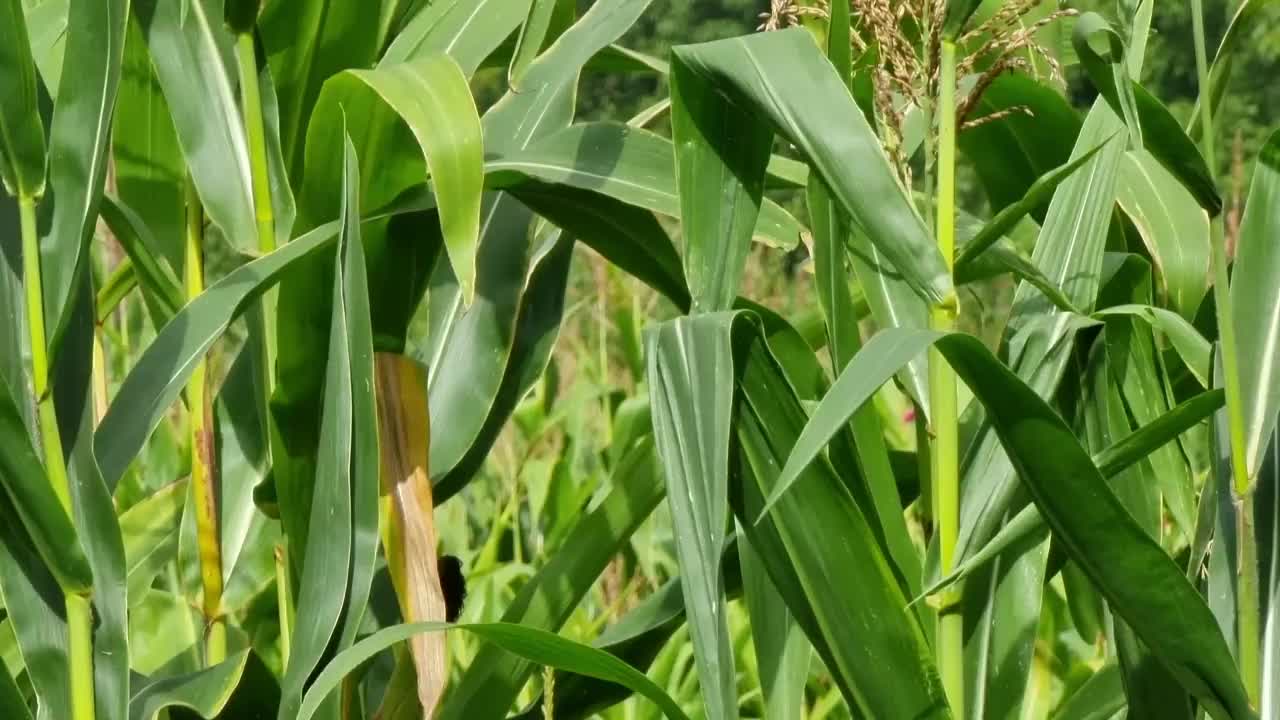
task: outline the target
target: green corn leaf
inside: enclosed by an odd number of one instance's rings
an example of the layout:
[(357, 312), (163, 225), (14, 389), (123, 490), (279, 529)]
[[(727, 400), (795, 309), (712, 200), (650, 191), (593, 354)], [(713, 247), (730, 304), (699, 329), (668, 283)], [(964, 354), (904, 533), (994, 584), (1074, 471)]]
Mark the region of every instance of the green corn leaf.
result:
[(1197, 329), (1181, 316), (1167, 309), (1141, 304), (1126, 304), (1108, 307), (1094, 313), (1094, 317), (1101, 319), (1116, 315), (1127, 315), (1143, 320), (1167, 339), (1199, 383), (1206, 389), (1210, 387), (1210, 368), (1211, 346), (1208, 340), (1201, 335)]
[(67, 68), (55, 101), (49, 141), (49, 185), (56, 198), (49, 234), (41, 239), (42, 288), (51, 359), (57, 357), (57, 349), (70, 322), (76, 295), (83, 277), (87, 277), (89, 243), (95, 227), (107, 171), (107, 149), (120, 76), (129, 0), (104, 0), (100, 2), (75, 2), (69, 8), (66, 42)]
[(812, 649), (763, 567), (761, 560), (750, 545), (741, 548), (740, 559), (743, 581), (743, 594), (751, 622), (753, 642), (760, 671), (766, 716), (771, 720), (801, 720)]
[[(947, 271), (926, 227), (904, 192), (874, 134), (854, 102), (838, 73), (832, 68), (804, 29), (792, 29), (673, 49), (673, 61), (686, 65), (688, 76), (727, 94), (743, 113), (758, 113), (771, 119), (777, 131), (798, 146), (827, 184), (838, 202), (922, 297), (939, 301), (953, 292)], [(810, 112), (811, 98), (825, 98), (828, 104), (821, 113)]]
[(1066, 163), (1038, 177), (1027, 190), (1020, 200), (1003, 208), (961, 249), (956, 261), (956, 274), (962, 274), (963, 266), (973, 261), (1036, 209), (1049, 201), (1060, 184), (1070, 177), (1105, 146), (1105, 143), (1083, 153)]
[(119, 520), (127, 567), (127, 595), (131, 605), (143, 597), (157, 575), (176, 557), (179, 526), (188, 491), (188, 479), (182, 479), (167, 486), (121, 513)]
[[(1224, 405), (1225, 397), (1221, 388), (1201, 393), (1179, 405), (1158, 419), (1124, 436), (1094, 455), (1093, 459), (1103, 477), (1109, 480), (1134, 465), (1139, 463), (1156, 449), (1173, 441), (1184, 432), (1208, 419)], [(993, 538), (980, 549), (965, 557), (950, 574), (929, 585), (914, 602), (936, 593), (963, 579), (975, 570), (998, 557), (1007, 549), (1021, 547), (1023, 543), (1039, 541), (1048, 528), (1039, 510), (1033, 505), (1029, 505), (1004, 524)]]
[(0, 667), (0, 711), (4, 712), (5, 716), (14, 720), (31, 720), (32, 716), (20, 689), (10, 673), (8, 667)]
[[(951, 718), (925, 636), (865, 514), (825, 458), (805, 469), (806, 479), (781, 498), (763, 522), (755, 523), (780, 480), (779, 470), (799, 438), (807, 416), (789, 380), (762, 342), (756, 340), (740, 372), (740, 395), (735, 424), (739, 453), (736, 476), (731, 479), (731, 504), (774, 585), (830, 671), (849, 706), (867, 717)], [(742, 313), (740, 333), (752, 331), (750, 316)], [(841, 562), (831, 563), (833, 547), (841, 548)]]
[(694, 313), (728, 310), (736, 296), (752, 235), (759, 214), (766, 167), (772, 142), (772, 130), (756, 116), (744, 115), (679, 59), (679, 54), (673, 55), (672, 84), (672, 128), (681, 211), (684, 266)]
[(62, 587), (69, 592), (89, 591), (93, 584), (93, 575), (72, 521), (56, 495), (44, 471), (44, 466), (34, 447), (16, 403), (5, 382), (0, 382), (0, 479), (12, 513), (4, 522), (15, 525), (15, 532), (25, 534)]
[(1106, 486), (1101, 474), (1063, 421), (1025, 384), (970, 336), (924, 332), (884, 331), (864, 347), (868, 368), (852, 362), (814, 413), (785, 468), (778, 486), (785, 490), (817, 454), (825, 442), (861, 402), (859, 388), (873, 375), (869, 368), (879, 368), (876, 377), (887, 379), (893, 368), (884, 368), (888, 357), (903, 362), (935, 343), (986, 409), (1024, 484), (1064, 547), (1123, 618), (1190, 692), (1217, 718), (1245, 718), (1253, 716), (1222, 634), (1216, 630), (1207, 606), (1160, 546), (1150, 539)]
[(93, 573), (93, 644), (94, 700), (97, 717), (103, 720), (125, 720), (129, 694), (129, 670), (126, 560), (118, 520), (112, 498), (95, 459), (93, 427), (97, 416), (93, 396), (92, 384), (95, 330), (92, 287), (87, 275), (77, 290), (65, 338), (66, 354), (54, 369), (55, 404), (65, 450), (73, 513), (73, 521)]
[(1117, 199), (1121, 207), (1133, 222), (1158, 271), (1161, 300), (1186, 319), (1192, 320), (1208, 290), (1208, 273), (1210, 248), (1209, 217), (1177, 179), (1146, 150), (1126, 152), (1117, 187)]
[(231, 32), (237, 34), (252, 32), (262, 7), (262, 0), (226, 0), (224, 7), (224, 20)]
[(1280, 231), (1280, 150), (1280, 130), (1269, 137), (1257, 160), (1244, 216), (1241, 221), (1239, 241), (1231, 286), (1233, 304), (1243, 310), (1234, 314), (1238, 344), (1239, 375), (1242, 387), (1250, 389), (1243, 396), (1247, 466), (1251, 477), (1259, 471), (1268, 438), (1276, 426), (1277, 412), (1280, 408), (1280, 363), (1276, 362), (1280, 349), (1280, 303), (1274, 302), (1274, 289), (1280, 280), (1280, 255), (1274, 241)]
[[(554, 133), (523, 148), (485, 161), (486, 186), (493, 189), (505, 189), (519, 196), (526, 181), (566, 186), (602, 194), (622, 202), (676, 219), (681, 217), (675, 170), (674, 147), (670, 140), (643, 130), (612, 122), (591, 122), (574, 125)], [(804, 226), (774, 201), (764, 198), (753, 235), (754, 239), (770, 246), (791, 249), (797, 246)]]
[[(278, 105), (279, 135), (283, 162), (294, 189), (300, 188), (303, 175), (304, 153), (309, 121), (317, 114), (315, 107), (323, 85), (329, 79), (347, 69), (372, 67), (377, 61), (377, 23), (371, 21), (381, 3), (334, 3), (327, 0), (299, 0), (289, 3), (265, 2), (258, 26), (266, 52)], [(338, 174), (329, 178), (336, 183)]]
[(142, 293), (155, 326), (162, 327), (179, 311), (184, 303), (182, 290), (173, 271), (164, 258), (155, 251), (156, 243), (142, 219), (127, 206), (109, 197), (104, 197), (100, 210), (102, 218), (130, 259)]
[(1096, 671), (1060, 705), (1053, 717), (1057, 720), (1108, 720), (1124, 710), (1126, 700), (1122, 674), (1117, 664), (1112, 661)]
[[(1006, 116), (979, 125), (959, 134), (958, 147), (974, 168), (993, 212), (997, 213), (1025, 196), (1038, 179), (1070, 162), (1073, 147), (1081, 130), (1081, 117), (1058, 90), (1021, 73), (1008, 73), (997, 77), (982, 95), (970, 119), (976, 119), (1003, 112)], [(1047, 198), (1030, 212), (1039, 223), (1044, 221), (1049, 202)], [(1030, 111), (1030, 116), (1018, 109)]]
[[(1269, 7), (1268, 3), (1257, 0), (1242, 0), (1236, 7), (1235, 11), (1218, 47), (1211, 64), (1207, 96), (1213, 116), (1217, 118), (1219, 106), (1226, 94), (1238, 51), (1237, 46), (1248, 38), (1250, 29), (1256, 26), (1256, 18)], [(1197, 98), (1196, 107), (1192, 110), (1187, 127), (1187, 134), (1191, 137), (1200, 137), (1202, 117), (1199, 104), (1206, 101), (1205, 91), (1201, 88), (1201, 96)]]
[[(520, 591), (502, 616), (502, 621), (543, 632), (554, 632), (561, 628), (609, 562), (661, 501), (665, 488), (659, 480), (652, 439), (645, 437), (624, 455), (613, 474), (613, 489), (599, 506), (584, 515), (568, 534), (560, 549)], [(534, 668), (527, 660), (513, 657), (499, 645), (482, 647), (439, 713), (442, 720), (468, 718), (479, 712), (490, 715), (502, 714), (510, 709)]]
[[(263, 257), (244, 265), (207, 288), (205, 292), (183, 308), (148, 347), (125, 380), (95, 434), (96, 451), (103, 475), (110, 488), (115, 486), (164, 414), (180, 394), (198, 357), (202, 357), (233, 321), (242, 315), (289, 267), (322, 251), (335, 241), (339, 226), (336, 221), (321, 226)], [(396, 214), (422, 209), (416, 205), (390, 207), (363, 219), (367, 223)]]
[[(190, 0), (180, 3), (157, 0), (137, 0), (135, 14), (147, 43), (160, 88), (162, 89), (176, 136), (205, 212), (233, 246), (246, 251), (258, 248), (248, 145), (237, 100), (235, 71), (228, 61), (234, 42), (212, 0)], [(145, 125), (133, 127), (133, 131), (164, 133), (163, 122), (155, 132)], [(160, 155), (165, 168), (175, 169), (170, 158)]]
[[(373, 557), (356, 558), (353, 547), (360, 539), (376, 542), (376, 520), (371, 537), (357, 538), (353, 517), (353, 483), (371, 483), (377, 488), (376, 477), (368, 477), (369, 442), (373, 443), (372, 458), (378, 458), (376, 434), (363, 427), (359, 446), (353, 441), (356, 406), (363, 406), (360, 421), (369, 421), (372, 398), (372, 343), (367, 314), (367, 293), (362, 299), (357, 293), (364, 289), (362, 253), (349, 247), (360, 242), (358, 166), (354, 147), (348, 138), (344, 145), (343, 202), (340, 209), (338, 248), (340, 269), (334, 276), (330, 337), (316, 474), (310, 503), (289, 503), (286, 498), (281, 503), (296, 511), (309, 514), (309, 525), (324, 531), (304, 533), (306, 564), (300, 571), (296, 615), (307, 620), (298, 624), (292, 638), (289, 664), (282, 682), (282, 696), (279, 717), (283, 720), (297, 716), (309, 676), (322, 665), (332, 639), (342, 632), (341, 645), (349, 644), (345, 629), (339, 627), (349, 600), (357, 623), (363, 611), (359, 595), (351, 596), (353, 588), (367, 596)], [(350, 282), (348, 275), (358, 270), (362, 278)], [(362, 573), (366, 573), (363, 588), (355, 588)], [(367, 384), (353, 390), (357, 376)], [(358, 310), (364, 310), (365, 318), (355, 318)], [(359, 529), (367, 536), (370, 530), (366, 525)], [(362, 340), (354, 333), (362, 331), (367, 334)], [(351, 326), (353, 320), (364, 325)]]
[[(112, 138), (112, 159), (116, 182), (115, 197), (104, 198), (101, 214), (108, 223), (112, 222), (111, 203), (126, 207), (136, 215), (141, 227), (131, 235), (147, 241), (147, 247), (151, 253), (168, 261), (169, 265), (180, 273), (185, 261), (183, 244), (185, 213), (183, 194), (187, 175), (187, 165), (147, 42), (136, 9), (127, 29), (117, 109)], [(121, 231), (112, 226), (112, 233), (119, 236)], [(134, 249), (126, 245), (126, 251), (132, 254)]]
[[(1124, 43), (1117, 32), (1097, 13), (1086, 13), (1077, 21), (1074, 42), (1078, 54), (1092, 81), (1111, 107), (1125, 118), (1134, 145), (1145, 148), (1177, 178), (1211, 216), (1215, 216), (1222, 210), (1222, 203), (1211, 174), (1194, 143), (1164, 105), (1130, 78), (1125, 63)], [(1097, 36), (1104, 36), (1110, 48), (1109, 56), (1103, 56), (1094, 51), (1090, 43)]]
[(653, 682), (627, 664), (607, 653), (560, 637), (552, 633), (520, 625), (501, 623), (455, 625), (425, 622), (388, 627), (362, 640), (350, 649), (338, 655), (316, 678), (296, 719), (310, 720), (326, 696), (337, 688), (342, 679), (367, 659), (382, 650), (420, 633), (460, 630), (474, 635), (534, 663), (559, 668), (621, 684), (653, 701), (668, 717), (677, 720), (689, 720), (677, 704)]
[(981, 0), (947, 0), (945, 7), (945, 14), (942, 24), (942, 37), (947, 41), (955, 41), (965, 29), (966, 24), (970, 18), (979, 8), (983, 4)]
[(431, 3), (411, 20), (391, 43), (380, 63), (397, 63), (430, 54), (448, 52), (470, 77), (529, 15), (531, 0), (439, 0)]
[(732, 314), (714, 313), (675, 319), (654, 328), (648, 342), (648, 378), (655, 436), (663, 467), (675, 538), (675, 544), (703, 699), (709, 718), (726, 718), (736, 713), (736, 680), (727, 617), (727, 603), (719, 567), (726, 527), (733, 385)]
[(0, 526), (0, 588), (3, 592), (9, 629), (24, 662), (27, 674), (40, 708), (51, 717), (71, 717), (71, 691), (67, 668), (68, 649), (64, 602), (58, 584), (19, 523), (11, 520), (16, 513), (6, 495), (0, 498), (0, 515), (6, 519)]
[(37, 104), (36, 74), (21, 0), (3, 0), (0, 6), (0, 59), (4, 79), (0, 83), (0, 179), (9, 195), (36, 198), (43, 193), (45, 181), (45, 138)]
[(511, 87), (519, 89), (525, 74), (535, 59), (550, 39), (554, 37), (554, 24), (563, 24), (566, 18), (571, 21), (576, 11), (576, 4), (562, 0), (533, 0), (529, 8), (528, 15), (523, 24), (510, 63), (508, 73), (508, 82)]
[(129, 720), (156, 720), (169, 708), (185, 708), (209, 720), (217, 716), (228, 703), (234, 690), (241, 680), (249, 654), (247, 649), (234, 654), (226, 660), (208, 668), (181, 675), (154, 680), (140, 687), (130, 700)]

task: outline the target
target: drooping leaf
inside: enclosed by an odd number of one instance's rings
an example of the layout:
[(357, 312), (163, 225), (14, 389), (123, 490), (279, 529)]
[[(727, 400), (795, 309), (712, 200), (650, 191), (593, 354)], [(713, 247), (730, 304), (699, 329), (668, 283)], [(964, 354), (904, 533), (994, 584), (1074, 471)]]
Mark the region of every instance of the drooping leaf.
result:
[[(697, 79), (726, 94), (743, 112), (767, 115), (778, 132), (796, 144), (827, 183), (836, 199), (917, 292), (930, 300), (941, 300), (952, 292), (949, 276), (929, 233), (897, 179), (879, 143), (844, 84), (803, 28), (673, 48), (673, 62), (687, 67), (689, 80)], [(824, 98), (828, 104), (821, 113), (810, 112), (811, 98)]]
[(218, 716), (229, 700), (243, 673), (249, 654), (249, 650), (241, 650), (222, 662), (208, 668), (181, 675), (156, 679), (140, 687), (130, 700), (129, 720), (156, 720), (168, 708), (186, 708), (209, 720)]
[(1159, 307), (1141, 304), (1126, 304), (1108, 307), (1098, 311), (1093, 316), (1100, 318), (1116, 315), (1129, 315), (1144, 321), (1168, 340), (1187, 367), (1203, 388), (1210, 388), (1210, 369), (1211, 347), (1209, 341), (1202, 336), (1191, 323), (1172, 311)]
[(1117, 200), (1134, 224), (1158, 271), (1162, 299), (1184, 318), (1194, 320), (1198, 308), (1208, 289), (1209, 245), (1209, 216), (1172, 174), (1147, 151), (1131, 151), (1126, 154), (1117, 188)]
[(502, 623), (449, 625), (445, 623), (416, 623), (385, 628), (364, 639), (338, 656), (318, 675), (297, 716), (297, 720), (310, 720), (326, 695), (336, 689), (343, 678), (363, 662), (378, 652), (417, 633), (459, 630), (473, 634), (531, 662), (608, 680), (625, 686), (653, 701), (670, 719), (689, 720), (677, 704), (653, 682), (627, 664), (607, 653), (560, 637), (554, 634), (522, 625)]
[[(1194, 143), (1162, 103), (1130, 78), (1124, 62), (1124, 45), (1120, 37), (1101, 16), (1095, 13), (1086, 13), (1077, 21), (1074, 41), (1077, 52), (1092, 81), (1109, 105), (1124, 117), (1132, 135), (1131, 141), (1146, 148), (1168, 171), (1180, 181), (1210, 216), (1216, 216), (1222, 210), (1222, 203), (1211, 174)], [(1111, 50), (1107, 56), (1100, 55), (1091, 46), (1091, 40), (1099, 35), (1105, 37)], [(1140, 134), (1133, 134), (1136, 128), (1141, 128)]]

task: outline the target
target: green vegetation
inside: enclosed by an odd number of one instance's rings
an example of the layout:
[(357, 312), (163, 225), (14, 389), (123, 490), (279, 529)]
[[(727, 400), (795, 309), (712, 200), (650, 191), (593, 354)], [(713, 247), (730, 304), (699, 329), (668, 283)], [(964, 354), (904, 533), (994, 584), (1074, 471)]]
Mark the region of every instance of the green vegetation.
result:
[(1266, 0), (593, 0), (0, 0), (0, 624), (0, 717), (24, 720), (637, 718), (944, 718), (1245, 720), (1280, 716), (1280, 485), (1280, 253), (1280, 129), (1280, 11)]

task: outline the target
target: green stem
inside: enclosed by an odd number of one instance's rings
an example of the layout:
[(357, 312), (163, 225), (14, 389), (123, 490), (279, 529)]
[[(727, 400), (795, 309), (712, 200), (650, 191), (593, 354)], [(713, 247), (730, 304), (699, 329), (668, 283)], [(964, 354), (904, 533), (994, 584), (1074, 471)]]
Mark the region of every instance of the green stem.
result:
[[(1252, 705), (1258, 707), (1260, 695), (1259, 658), (1259, 588), (1256, 540), (1254, 535), (1253, 488), (1247, 465), (1242, 396), (1238, 367), (1238, 357), (1229, 281), (1228, 263), (1221, 217), (1214, 217), (1211, 226), (1211, 257), (1214, 279), (1214, 293), (1222, 358), (1231, 459), (1232, 490), (1237, 512), (1238, 544), (1239, 548), (1237, 594), (1238, 666)], [(1202, 138), (1201, 148), (1211, 173), (1216, 174), (1217, 169), (1209, 76), (1203, 17), (1202, 0), (1192, 0), (1193, 33), (1199, 86), (1202, 99), (1200, 106)]]
[[(941, 574), (945, 576), (954, 569), (959, 522), (958, 424), (957, 383), (955, 373), (937, 350), (931, 350), (929, 358), (932, 441), (931, 461)], [(938, 111), (939, 141), (937, 171), (938, 180), (936, 225), (938, 248), (949, 268), (953, 265), (955, 250), (955, 167), (956, 132), (955, 124), (956, 50), (954, 42), (942, 41)], [(955, 586), (941, 597), (937, 645), (940, 668), (944, 689), (954, 713), (961, 717), (964, 711), (964, 672), (963, 617), (960, 611), (961, 590)], [(931, 309), (931, 324), (934, 329), (946, 332), (954, 328), (957, 310), (953, 300), (933, 305)]]
[[(50, 387), (42, 286), (41, 261), (35, 214), (35, 198), (23, 195), (19, 200), (25, 297), (29, 336), (32, 358), (32, 380), (47, 476), (54, 492), (67, 515), (75, 522), (69, 482), (57, 420), (53, 394)], [(68, 665), (73, 720), (95, 720), (91, 599), (88, 594), (65, 592), (64, 596), (69, 642)]]
[(69, 649), (70, 685), (72, 700), (73, 720), (95, 720), (93, 658), (92, 619), (91, 602), (89, 596), (72, 593), (64, 595), (69, 634)]
[[(198, 550), (203, 593), (202, 609), (207, 628), (206, 645), (206, 662), (211, 665), (221, 662), (226, 656), (226, 633), (221, 611), (223, 584), (217, 506), (217, 477), (206, 362), (202, 358), (191, 374), (187, 389), (190, 425), (191, 463), (191, 483), (194, 494)], [(203, 210), (193, 183), (189, 179), (186, 188), (186, 221), (184, 274), (186, 298), (189, 303), (203, 292)]]

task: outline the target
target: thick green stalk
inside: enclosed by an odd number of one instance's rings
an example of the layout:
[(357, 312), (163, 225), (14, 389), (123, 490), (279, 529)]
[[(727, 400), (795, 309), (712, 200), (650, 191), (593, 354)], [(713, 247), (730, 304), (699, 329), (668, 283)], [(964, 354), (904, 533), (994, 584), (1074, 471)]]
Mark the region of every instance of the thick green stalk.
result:
[[(932, 443), (931, 461), (941, 575), (946, 576), (955, 566), (955, 550), (959, 526), (959, 458), (957, 384), (955, 373), (937, 350), (931, 350), (929, 358)], [(949, 268), (953, 266), (955, 253), (956, 49), (953, 42), (944, 39), (941, 50), (940, 84), (938, 108), (938, 144), (936, 222), (938, 248)], [(948, 700), (957, 716), (964, 714), (963, 620), (960, 603), (961, 590), (958, 585), (942, 595), (937, 643), (940, 671)], [(938, 331), (950, 331), (954, 327), (957, 310), (954, 301), (931, 307), (931, 325)]]
[(69, 651), (70, 683), (72, 699), (72, 711), (74, 720), (94, 720), (96, 715), (94, 694), (92, 619), (91, 599), (86, 595), (68, 593), (64, 596), (69, 636)]
[[(32, 383), (38, 411), (38, 421), (44, 456), (45, 470), (54, 491), (67, 515), (74, 521), (69, 482), (50, 384), (42, 287), (41, 261), (35, 214), (35, 198), (23, 195), (19, 200), (25, 298), (32, 363)], [(66, 591), (64, 598), (69, 638), (68, 669), (70, 685), (73, 720), (91, 720), (95, 719), (91, 601), (89, 595)]]
[[(1221, 217), (1212, 219), (1211, 257), (1214, 279), (1214, 293), (1222, 358), (1231, 459), (1233, 496), (1238, 516), (1238, 544), (1239, 548), (1237, 594), (1238, 664), (1241, 675), (1252, 705), (1257, 708), (1260, 698), (1259, 657), (1259, 613), (1257, 549), (1254, 528), (1252, 482), (1248, 472), (1237, 348), (1229, 284), (1228, 263)], [(1193, 33), (1201, 101), (1202, 150), (1211, 173), (1217, 171), (1212, 112), (1210, 100), (1211, 91), (1204, 30), (1202, 0), (1192, 0)]]
[[(226, 657), (226, 629), (221, 614), (223, 580), (217, 508), (217, 471), (215, 458), (211, 408), (206, 364), (202, 358), (193, 371), (187, 389), (190, 424), (191, 464), (191, 486), (194, 494), (198, 550), (203, 593), (202, 609), (207, 628), (206, 647), (206, 662), (211, 665), (221, 662)], [(203, 211), (193, 183), (188, 180), (186, 190), (186, 218), (184, 274), (186, 297), (188, 303), (203, 292)]]

